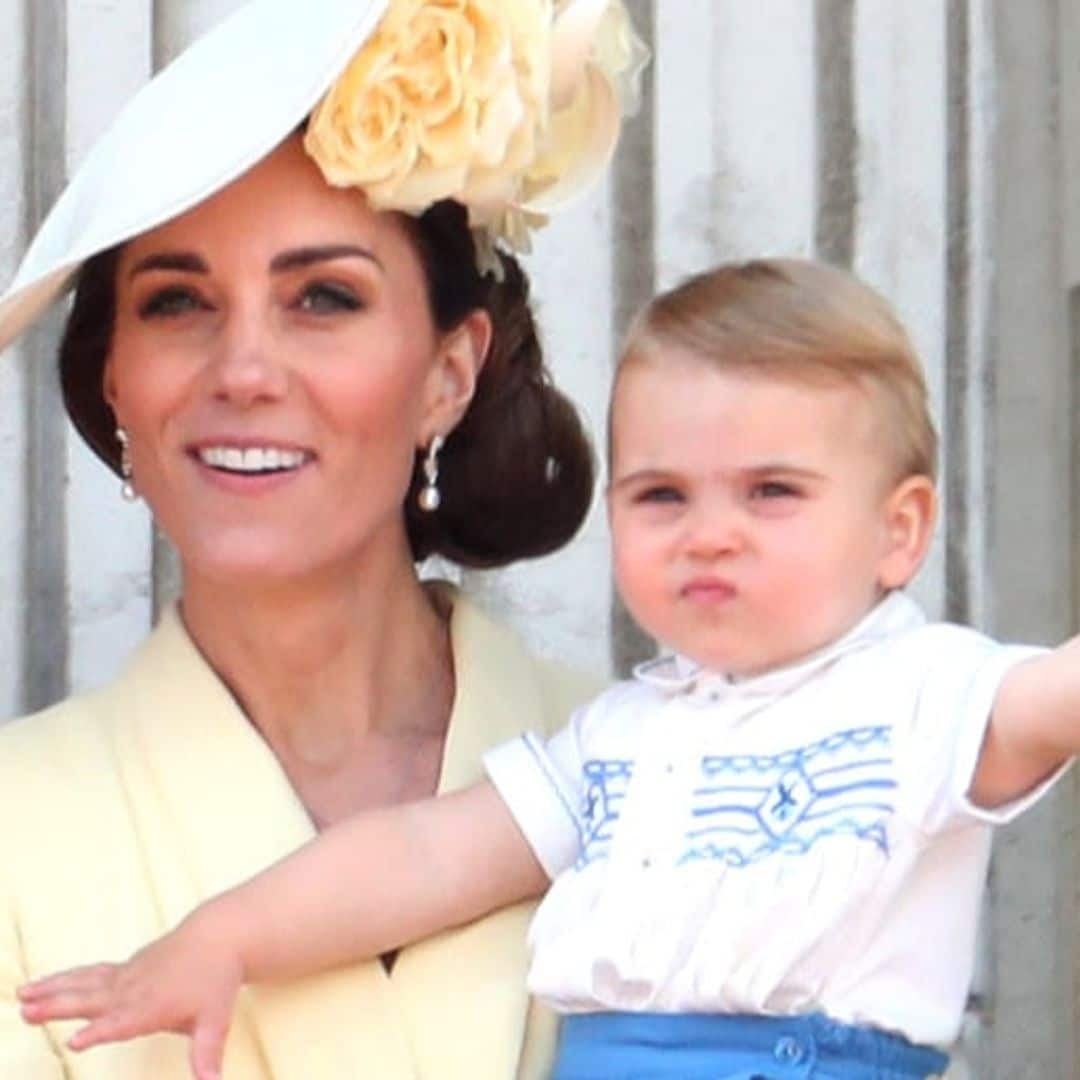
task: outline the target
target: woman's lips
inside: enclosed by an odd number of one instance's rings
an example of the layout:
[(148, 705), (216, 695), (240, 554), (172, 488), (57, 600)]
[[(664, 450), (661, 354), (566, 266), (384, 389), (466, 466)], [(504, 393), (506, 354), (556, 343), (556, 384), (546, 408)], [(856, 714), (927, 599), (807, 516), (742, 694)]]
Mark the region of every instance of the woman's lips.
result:
[(316, 458), (313, 453), (290, 444), (285, 444), (268, 439), (216, 439), (203, 441), (189, 448), (189, 456), (203, 479), (217, 489), (234, 494), (250, 495), (267, 493), (288, 485), (304, 473)]

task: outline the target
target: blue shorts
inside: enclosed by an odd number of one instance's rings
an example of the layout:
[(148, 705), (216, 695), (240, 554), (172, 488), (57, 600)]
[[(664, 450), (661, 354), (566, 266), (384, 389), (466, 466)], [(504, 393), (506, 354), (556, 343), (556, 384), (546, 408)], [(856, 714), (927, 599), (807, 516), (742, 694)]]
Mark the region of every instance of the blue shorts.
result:
[(596, 1013), (563, 1016), (553, 1080), (811, 1080), (922, 1080), (945, 1072), (949, 1058), (936, 1049), (914, 1045), (903, 1038), (862, 1027), (835, 1022), (820, 1014), (790, 1017), (732, 1016), (712, 1014)]

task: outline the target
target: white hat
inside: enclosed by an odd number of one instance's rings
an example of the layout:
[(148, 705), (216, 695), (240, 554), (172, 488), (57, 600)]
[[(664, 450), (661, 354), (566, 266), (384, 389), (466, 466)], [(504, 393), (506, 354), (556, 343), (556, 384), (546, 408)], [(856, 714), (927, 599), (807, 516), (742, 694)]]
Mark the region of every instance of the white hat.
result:
[[(252, 0), (185, 51), (131, 100), (87, 157), (41, 227), (0, 305), (0, 349), (9, 344), (63, 292), (85, 260), (171, 219), (213, 195), (265, 157), (323, 103), (309, 125), (306, 145), (331, 183), (361, 187), (373, 205), (419, 212), (437, 198), (454, 197), (468, 205), (473, 222), (498, 239), (523, 242), (525, 228), (597, 178), (607, 161), (619, 129), (619, 108), (646, 55), (628, 22), (621, 0), (468, 0), (451, 5), (442, 0)], [(503, 85), (485, 69), (484, 85), (499, 95), (481, 103), (479, 130), (472, 131), (465, 156), (433, 127), (404, 129), (382, 133), (381, 150), (398, 146), (397, 158), (369, 154), (372, 143), (356, 143), (363, 96), (386, 89), (386, 60), (396, 62), (398, 77), (413, 33), (459, 17), (479, 59), (483, 34), (491, 36), (490, 59), (504, 64)]]

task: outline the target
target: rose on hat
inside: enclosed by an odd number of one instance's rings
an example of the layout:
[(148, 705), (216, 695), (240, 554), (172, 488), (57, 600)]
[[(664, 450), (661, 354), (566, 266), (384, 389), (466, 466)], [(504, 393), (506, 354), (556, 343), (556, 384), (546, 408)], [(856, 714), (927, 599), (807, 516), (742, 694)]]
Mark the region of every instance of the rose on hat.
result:
[(498, 240), (517, 250), (529, 250), (528, 227), (541, 223), (549, 212), (596, 181), (614, 149), (624, 108), (636, 106), (636, 82), (648, 55), (618, 0), (449, 0), (393, 0), (381, 23), (312, 113), (304, 143), (330, 184), (360, 187), (374, 208), (419, 213), (441, 199), (453, 198), (467, 206), (472, 226), (483, 233), (482, 246)]

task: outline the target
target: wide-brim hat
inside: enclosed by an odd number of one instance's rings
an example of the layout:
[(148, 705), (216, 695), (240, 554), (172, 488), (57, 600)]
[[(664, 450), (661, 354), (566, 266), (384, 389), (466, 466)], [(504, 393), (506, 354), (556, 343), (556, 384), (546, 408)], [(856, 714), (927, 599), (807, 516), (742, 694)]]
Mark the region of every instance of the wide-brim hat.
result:
[[(35, 236), (8, 291), (0, 299), (0, 350), (10, 344), (69, 286), (84, 261), (172, 219), (215, 194), (263, 159), (312, 114), (390, 13), (417, 10), (396, 0), (251, 0), (191, 46), (136, 94), (87, 156)], [(541, 162), (555, 178), (545, 189), (532, 192), (521, 219), (530, 222), (567, 201), (603, 171), (617, 135), (621, 114), (647, 56), (631, 29), (618, 0), (529, 0), (549, 24), (566, 24), (544, 40), (543, 46), (555, 56), (547, 85), (553, 97), (572, 97), (571, 74), (589, 66), (588, 116), (583, 120), (580, 108), (566, 108), (564, 118), (550, 123), (586, 145), (568, 168), (564, 146)], [(619, 8), (621, 22), (612, 25), (622, 87), (597, 72), (596, 28)], [(492, 176), (473, 169), (468, 178), (471, 192), (491, 191)], [(348, 184), (322, 162), (323, 171), (333, 183)], [(524, 5), (521, 0), (497, 0), (498, 4)], [(589, 127), (587, 138), (579, 138), (582, 125)], [(525, 20), (515, 15), (517, 34)], [(610, 39), (601, 52), (612, 54)]]

